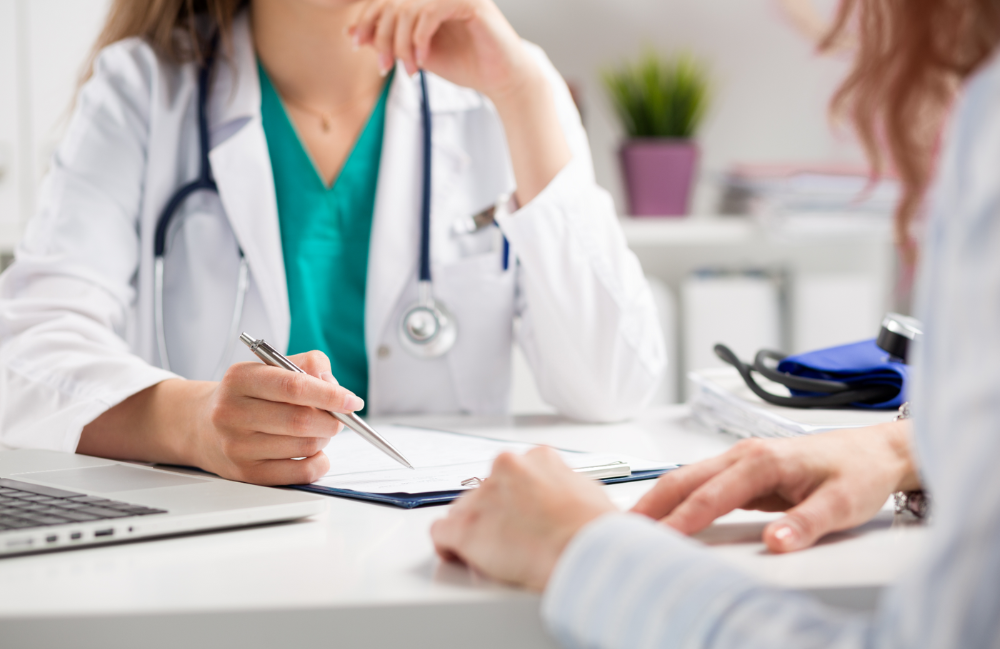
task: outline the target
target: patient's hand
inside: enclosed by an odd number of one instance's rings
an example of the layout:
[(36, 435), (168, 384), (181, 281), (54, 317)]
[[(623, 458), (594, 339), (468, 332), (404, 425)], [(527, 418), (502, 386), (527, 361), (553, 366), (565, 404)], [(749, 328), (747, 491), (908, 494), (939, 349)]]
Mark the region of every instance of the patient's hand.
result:
[(598, 482), (575, 473), (567, 467), (552, 449), (536, 448), (522, 456), (503, 454), (496, 459), (490, 477), (477, 489), (458, 499), (446, 517), (435, 522), (430, 531), (437, 551), (446, 560), (459, 559), (493, 578), (538, 590), (543, 590), (560, 556), (572, 537), (588, 522), (615, 509)]
[(752, 439), (741, 442), (724, 454), (668, 473), (634, 506), (633, 511), (658, 519), (685, 534), (692, 534), (705, 528), (717, 518), (737, 508), (787, 512), (785, 516), (767, 526), (764, 531), (764, 541), (773, 552), (786, 552), (809, 547), (825, 534), (863, 524), (875, 515), (893, 491), (918, 489), (920, 485), (912, 457), (909, 420), (864, 428), (842, 430), (791, 439)]

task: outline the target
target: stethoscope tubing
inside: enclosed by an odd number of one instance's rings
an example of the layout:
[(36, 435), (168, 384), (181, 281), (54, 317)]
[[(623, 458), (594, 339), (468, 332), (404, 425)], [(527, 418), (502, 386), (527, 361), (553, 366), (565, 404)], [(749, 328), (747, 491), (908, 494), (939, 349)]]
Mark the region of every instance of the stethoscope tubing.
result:
[[(218, 41), (217, 34), (210, 42), (208, 54), (199, 70), (197, 93), (197, 117), (199, 144), (199, 174), (195, 180), (184, 185), (175, 192), (162, 211), (157, 223), (154, 238), (154, 324), (158, 354), (162, 369), (171, 370), (165, 335), (164, 292), (165, 255), (168, 229), (183, 202), (196, 192), (203, 191), (218, 193), (217, 185), (212, 175), (209, 156), (210, 146), (207, 116), (207, 103), (210, 76)], [(249, 286), (249, 267), (241, 248), (239, 252), (240, 261), (234, 307), (225, 348), (212, 377), (218, 379), (224, 373), (233, 354)]]
[(422, 159), (423, 167), (421, 209), (421, 224), (420, 247), (419, 282), (431, 282), (430, 241), (430, 224), (432, 172), (432, 124), (425, 71), (419, 70), (419, 77), (422, 95), (421, 108), (421, 113), (423, 144), (423, 154)]

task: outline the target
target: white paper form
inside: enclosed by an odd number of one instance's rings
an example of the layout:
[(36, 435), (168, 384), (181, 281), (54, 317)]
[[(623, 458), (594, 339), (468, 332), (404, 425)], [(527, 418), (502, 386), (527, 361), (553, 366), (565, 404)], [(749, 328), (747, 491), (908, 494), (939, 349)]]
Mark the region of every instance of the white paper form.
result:
[[(419, 493), (466, 490), (460, 483), (473, 477), (486, 478), (490, 473), (493, 460), (502, 452), (524, 453), (537, 446), (533, 444), (503, 441), (470, 435), (396, 425), (382, 425), (377, 429), (415, 466), (412, 470), (401, 466), (355, 433), (346, 428), (331, 440), (325, 451), (330, 460), (330, 471), (313, 485), (373, 493)], [(633, 471), (667, 468), (663, 463), (654, 463), (623, 456), (558, 450), (562, 458), (571, 468), (596, 466), (621, 461), (627, 462)]]

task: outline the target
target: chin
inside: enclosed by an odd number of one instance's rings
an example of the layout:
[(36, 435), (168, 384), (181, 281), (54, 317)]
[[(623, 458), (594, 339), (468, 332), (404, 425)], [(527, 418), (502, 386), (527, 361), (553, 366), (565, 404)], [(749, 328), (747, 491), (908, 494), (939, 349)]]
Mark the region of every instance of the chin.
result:
[(332, 9), (336, 9), (358, 4), (364, 0), (284, 0), (289, 3), (306, 5), (318, 8)]

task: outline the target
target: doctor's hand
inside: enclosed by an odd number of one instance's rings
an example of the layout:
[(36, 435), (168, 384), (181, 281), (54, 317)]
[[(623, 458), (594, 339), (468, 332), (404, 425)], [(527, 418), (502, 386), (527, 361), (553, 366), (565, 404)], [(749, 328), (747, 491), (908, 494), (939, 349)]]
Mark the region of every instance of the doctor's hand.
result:
[(371, 46), (379, 52), (379, 68), (385, 74), (399, 58), (411, 75), (422, 68), (458, 85), (478, 90), (492, 101), (503, 123), (517, 185), (516, 197), (520, 205), (528, 205), (573, 158), (559, 116), (550, 83), (517, 34), (492, 0), (364, 0), (356, 23), (347, 30), (356, 47)]
[(457, 499), (446, 517), (433, 523), (431, 534), (437, 551), (444, 560), (461, 560), (492, 578), (540, 591), (544, 589), (557, 562), (567, 544), (582, 527), (599, 516), (617, 510), (597, 482), (571, 471), (553, 450), (545, 447), (535, 449), (522, 456), (504, 453), (495, 460), (491, 475), (481, 486)]
[(341, 423), (323, 410), (348, 413), (365, 407), (362, 400), (335, 382), (326, 355), (315, 351), (290, 357), (306, 374), (295, 373), (253, 362), (232, 365), (221, 382), (168, 379), (139, 392), (105, 411), (83, 428), (76, 451), (82, 454), (118, 459), (195, 466), (230, 479), (265, 485), (303, 484), (315, 481), (328, 470), (329, 462), (322, 450), (341, 428)]
[(380, 70), (385, 74), (399, 59), (411, 75), (423, 68), (459, 85), (475, 89), (490, 97), (502, 96), (526, 80), (537, 69), (513, 28), (491, 0), (364, 0), (364, 5), (355, 24), (347, 31), (356, 46), (373, 46), (378, 52)]
[(786, 511), (786, 515), (764, 528), (763, 540), (772, 552), (787, 552), (809, 547), (825, 534), (854, 527), (870, 520), (882, 507), (893, 491), (919, 489), (919, 480), (911, 452), (910, 421), (900, 421), (864, 428), (842, 430), (791, 439), (753, 439), (742, 441), (722, 455), (667, 473), (635, 506), (632, 511), (657, 519), (683, 533), (692, 534), (706, 527), (717, 518), (737, 508), (767, 511)]
[(337, 384), (331, 373), (329, 360), (323, 352), (314, 351), (289, 357), (307, 374), (296, 373), (254, 362), (235, 363), (204, 402), (196, 444), (200, 467), (231, 479), (263, 485), (303, 484), (315, 481), (325, 474), (330, 463), (323, 452), (332, 437), (341, 430), (342, 424), (324, 410), (346, 413), (362, 409), (364, 405), (360, 398)]

